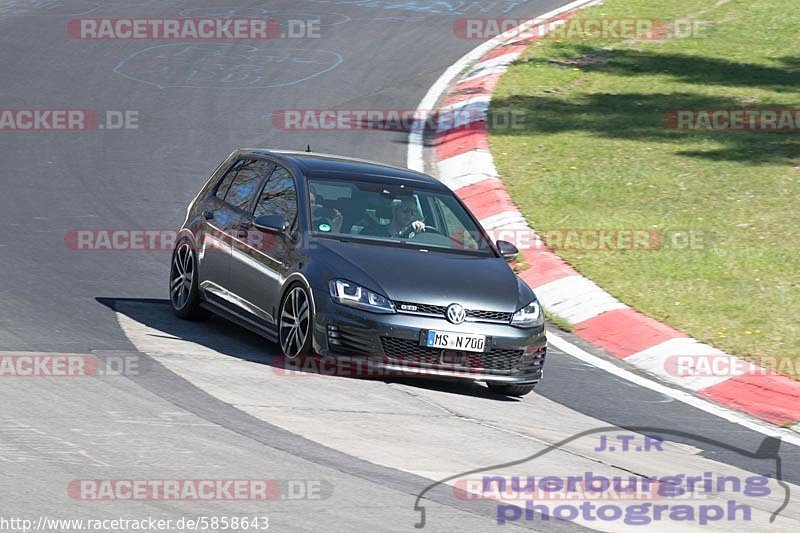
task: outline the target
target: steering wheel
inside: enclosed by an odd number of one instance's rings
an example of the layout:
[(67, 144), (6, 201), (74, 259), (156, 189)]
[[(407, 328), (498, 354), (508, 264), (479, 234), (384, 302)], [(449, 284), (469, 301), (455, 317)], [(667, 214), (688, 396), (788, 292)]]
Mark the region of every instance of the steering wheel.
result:
[(424, 232), (415, 232), (412, 225), (409, 225), (398, 233), (399, 236), (404, 238), (410, 235), (409, 239), (414, 237), (423, 233), (432, 233), (442, 235), (442, 232), (436, 228), (428, 225), (424, 225)]

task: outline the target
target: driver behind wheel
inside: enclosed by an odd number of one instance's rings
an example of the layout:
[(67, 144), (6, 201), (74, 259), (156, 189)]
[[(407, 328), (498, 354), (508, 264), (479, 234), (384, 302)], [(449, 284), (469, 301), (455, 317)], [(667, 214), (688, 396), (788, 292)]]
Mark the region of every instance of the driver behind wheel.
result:
[(391, 221), (388, 225), (370, 224), (361, 232), (362, 234), (380, 237), (405, 238), (413, 237), (417, 233), (424, 232), (426, 227), (418, 208), (416, 200), (413, 196), (396, 197), (392, 202), (392, 216)]
[(389, 230), (392, 236), (397, 236), (404, 237), (409, 236), (412, 232), (417, 233), (425, 231), (425, 224), (419, 211), (415, 197), (408, 196), (395, 198), (392, 204), (393, 217), (392, 221), (389, 225)]

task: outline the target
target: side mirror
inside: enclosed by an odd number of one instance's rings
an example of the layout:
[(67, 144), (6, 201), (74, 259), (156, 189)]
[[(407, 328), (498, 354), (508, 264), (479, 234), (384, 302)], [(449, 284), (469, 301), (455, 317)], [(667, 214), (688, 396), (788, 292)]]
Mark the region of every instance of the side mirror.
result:
[(254, 221), (254, 225), (257, 229), (267, 231), (284, 233), (289, 226), (282, 215), (272, 215), (264, 215), (257, 217)]
[(509, 242), (502, 240), (498, 240), (496, 243), (498, 250), (502, 257), (508, 261), (514, 260), (519, 253), (518, 248), (513, 244)]

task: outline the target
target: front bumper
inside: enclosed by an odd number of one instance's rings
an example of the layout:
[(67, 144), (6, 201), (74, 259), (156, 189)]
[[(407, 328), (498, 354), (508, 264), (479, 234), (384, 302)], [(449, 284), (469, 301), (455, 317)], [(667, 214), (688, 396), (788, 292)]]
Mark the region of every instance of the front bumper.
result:
[[(314, 290), (316, 316), (313, 342), (315, 353), (327, 356), (369, 360), (369, 369), (383, 371), (372, 374), (386, 376), (427, 376), (437, 378), (488, 382), (502, 384), (535, 384), (541, 380), (546, 352), (546, 340), (544, 327), (524, 329), (504, 324), (481, 322), (465, 322), (456, 326), (445, 319), (407, 314), (376, 314), (335, 304), (325, 290)], [(428, 330), (483, 334), (487, 336), (486, 351), (482, 353), (453, 351), (429, 348), (420, 345), (421, 333)]]

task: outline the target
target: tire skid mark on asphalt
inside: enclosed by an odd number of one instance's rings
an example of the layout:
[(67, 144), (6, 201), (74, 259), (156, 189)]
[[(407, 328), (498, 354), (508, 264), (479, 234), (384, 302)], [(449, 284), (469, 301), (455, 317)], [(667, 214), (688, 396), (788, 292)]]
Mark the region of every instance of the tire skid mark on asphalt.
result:
[(2, 419), (0, 423), (0, 463), (45, 462), (64, 464), (99, 466), (108, 466), (108, 464), (94, 457), (84, 448), (57, 435), (49, 433), (44, 430), (13, 419)]

